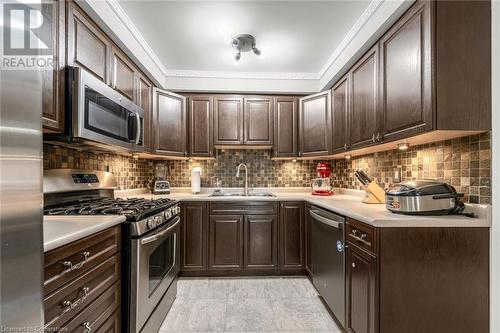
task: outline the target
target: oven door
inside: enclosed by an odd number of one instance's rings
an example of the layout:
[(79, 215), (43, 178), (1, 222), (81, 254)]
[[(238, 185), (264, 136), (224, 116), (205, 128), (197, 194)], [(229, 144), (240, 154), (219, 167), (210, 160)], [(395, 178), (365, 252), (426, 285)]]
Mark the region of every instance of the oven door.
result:
[(136, 150), (140, 151), (144, 149), (143, 139), (144, 125), (144, 111), (140, 108), (132, 101), (128, 99), (89, 73), (79, 68), (72, 68), (73, 84), (72, 104), (73, 112), (73, 136), (82, 139), (135, 151)]
[(169, 287), (172, 282), (176, 277), (179, 270), (179, 235), (180, 217), (177, 216), (171, 223), (155, 232), (136, 239), (132, 239), (131, 250), (131, 309), (131, 327), (133, 332), (139, 332)]

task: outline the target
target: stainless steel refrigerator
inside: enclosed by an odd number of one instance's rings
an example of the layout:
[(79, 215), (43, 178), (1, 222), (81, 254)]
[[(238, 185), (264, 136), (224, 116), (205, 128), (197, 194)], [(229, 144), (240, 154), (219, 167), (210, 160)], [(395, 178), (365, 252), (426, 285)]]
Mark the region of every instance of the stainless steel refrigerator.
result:
[[(35, 331), (43, 326), (43, 246), (42, 175), (43, 171), (42, 148), (42, 71), (31, 68), (18, 69), (2, 68), (0, 74), (0, 240), (0, 331)], [(29, 28), (23, 29), (27, 21), (16, 24), (3, 20), (1, 35), (5, 37), (4, 30), (9, 28), (11, 38), (22, 38)], [(3, 37), (1, 54), (3, 59), (7, 41)], [(7, 3), (2, 0), (2, 19)], [(22, 14), (22, 10), (15, 15)]]

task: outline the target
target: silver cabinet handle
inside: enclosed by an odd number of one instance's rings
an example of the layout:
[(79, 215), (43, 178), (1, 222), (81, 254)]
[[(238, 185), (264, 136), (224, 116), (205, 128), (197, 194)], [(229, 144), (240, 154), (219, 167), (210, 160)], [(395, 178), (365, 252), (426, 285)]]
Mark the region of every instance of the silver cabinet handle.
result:
[(340, 228), (341, 223), (336, 221), (331, 220), (319, 215), (311, 210), (310, 209), (309, 213), (311, 217), (317, 221), (325, 224), (338, 229), (339, 228)]
[(359, 236), (357, 236), (358, 230), (354, 229), (354, 231), (353, 229), (349, 235), (349, 237), (351, 237), (355, 239), (355, 240), (364, 244), (367, 246), (371, 246), (372, 244), (366, 240), (368, 237), (368, 235), (364, 233)]
[(344, 146), (345, 151), (346, 150), (348, 149), (348, 145), (346, 143)]
[(373, 133), (372, 138), (372, 142), (376, 142), (376, 138), (375, 133)]
[(352, 267), (355, 268), (356, 266), (354, 262), (352, 262)]
[(84, 322), (82, 325), (84, 328), (86, 332), (86, 333), (90, 333), (92, 330), (92, 328), (90, 326), (90, 322)]
[(74, 265), (73, 265), (71, 261), (64, 261), (63, 264), (64, 266), (68, 267), (70, 271), (76, 270), (82, 268), (87, 261), (90, 255), (90, 253), (89, 251), (85, 251), (81, 253), (83, 260), (80, 262)]
[(381, 141), (381, 136), (379, 131), (377, 134), (376, 140), (379, 142)]
[(148, 237), (141, 239), (141, 244), (143, 245), (154, 242), (159, 239), (163, 236), (169, 232), (174, 228), (180, 223), (180, 219), (179, 217), (175, 223), (164, 230), (158, 233)]
[(75, 300), (74, 301), (66, 300), (62, 302), (62, 305), (66, 307), (66, 309), (62, 312), (64, 313), (72, 309), (73, 309), (83, 303), (87, 297), (90, 290), (90, 288), (88, 287), (83, 287), (81, 290), (82, 293), (83, 291), (83, 296), (80, 298), (78, 298)]

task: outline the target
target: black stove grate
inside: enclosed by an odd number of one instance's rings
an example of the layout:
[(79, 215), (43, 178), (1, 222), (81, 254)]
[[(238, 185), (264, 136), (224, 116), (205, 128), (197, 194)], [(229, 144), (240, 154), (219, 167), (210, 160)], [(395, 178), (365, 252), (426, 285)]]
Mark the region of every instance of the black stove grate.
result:
[(53, 207), (44, 210), (44, 215), (126, 215), (128, 220), (136, 221), (157, 213), (172, 205), (174, 201), (166, 198), (158, 199), (130, 198), (126, 199), (118, 198), (104, 198), (102, 199), (92, 200)]

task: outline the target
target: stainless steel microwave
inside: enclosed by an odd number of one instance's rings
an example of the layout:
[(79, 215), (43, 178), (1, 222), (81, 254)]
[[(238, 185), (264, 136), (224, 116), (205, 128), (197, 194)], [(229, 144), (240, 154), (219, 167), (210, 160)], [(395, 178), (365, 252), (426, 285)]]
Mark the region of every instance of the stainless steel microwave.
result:
[(66, 105), (65, 134), (63, 140), (69, 143), (95, 146), (105, 149), (113, 150), (144, 151), (144, 111), (132, 101), (113, 89), (90, 73), (78, 67), (66, 67)]

